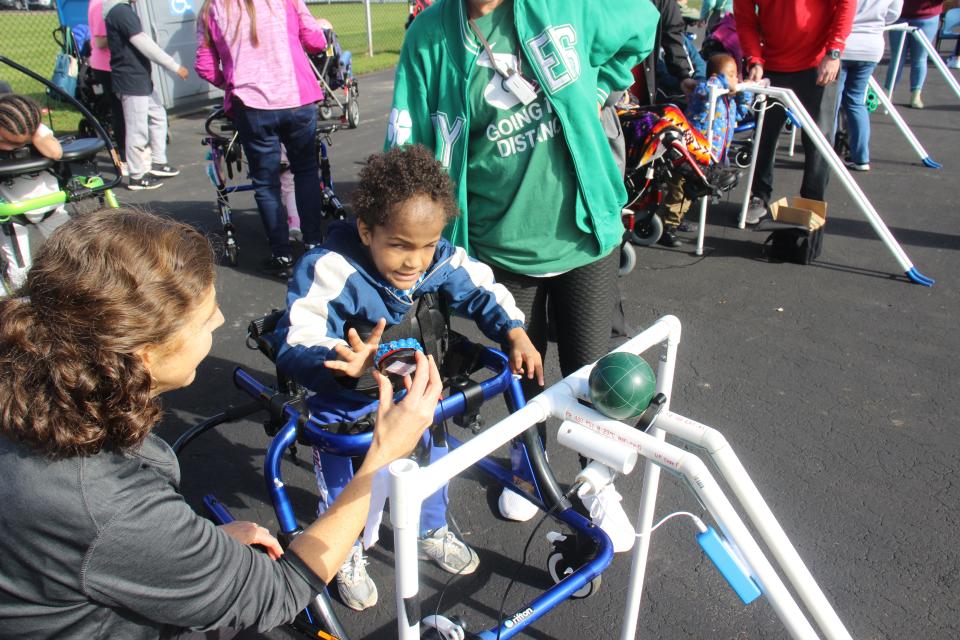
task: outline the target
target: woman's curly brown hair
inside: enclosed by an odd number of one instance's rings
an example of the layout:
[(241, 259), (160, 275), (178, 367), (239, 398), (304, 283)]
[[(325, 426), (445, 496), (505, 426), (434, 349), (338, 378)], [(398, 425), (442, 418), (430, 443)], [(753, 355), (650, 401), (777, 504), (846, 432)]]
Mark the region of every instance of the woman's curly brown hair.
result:
[(422, 144), (391, 148), (388, 152), (371, 155), (359, 175), (359, 183), (353, 195), (352, 201), (354, 214), (369, 227), (388, 225), (398, 205), (418, 195), (427, 196), (442, 207), (447, 222), (459, 214), (452, 182), (442, 166)]
[(145, 346), (166, 344), (179, 330), (214, 282), (215, 274), (212, 246), (200, 232), (184, 224), (150, 214), (124, 209), (106, 209), (78, 216), (55, 231), (40, 250), (17, 296), (0, 301), (0, 433), (52, 458), (91, 455), (103, 450), (119, 452), (139, 445), (162, 415), (159, 405), (151, 396), (151, 377), (137, 352)]

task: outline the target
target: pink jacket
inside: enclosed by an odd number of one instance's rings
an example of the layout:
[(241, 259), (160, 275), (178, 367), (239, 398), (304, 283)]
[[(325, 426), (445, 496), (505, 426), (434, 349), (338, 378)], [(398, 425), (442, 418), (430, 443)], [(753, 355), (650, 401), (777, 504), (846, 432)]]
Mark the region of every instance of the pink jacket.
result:
[(202, 19), (198, 21), (198, 45), (195, 66), (198, 75), (225, 92), (225, 107), (230, 112), (232, 96), (236, 96), (248, 107), (259, 109), (276, 109), (295, 108), (321, 100), (323, 95), (303, 48), (313, 52), (323, 51), (327, 44), (323, 31), (302, 0), (254, 0), (259, 45), (254, 45), (250, 37), (249, 17), (241, 0), (210, 0), (205, 16), (209, 40)]

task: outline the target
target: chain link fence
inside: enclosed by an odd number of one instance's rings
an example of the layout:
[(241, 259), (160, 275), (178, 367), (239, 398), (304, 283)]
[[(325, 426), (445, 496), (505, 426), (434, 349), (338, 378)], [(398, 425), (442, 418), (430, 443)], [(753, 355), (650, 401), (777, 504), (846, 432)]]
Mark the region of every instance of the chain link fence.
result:
[[(343, 48), (352, 52), (354, 72), (358, 74), (389, 67), (396, 63), (402, 43), (409, 11), (407, 0), (369, 0), (369, 30), (365, 3), (359, 0), (308, 0), (307, 5), (315, 17), (329, 20)], [(57, 12), (53, 9), (51, 0), (0, 0), (0, 54), (47, 78), (52, 76), (57, 55), (62, 49), (54, 35), (60, 26)], [(75, 131), (80, 115), (68, 105), (48, 97), (43, 86), (38, 82), (5, 65), (0, 64), (0, 80), (9, 84), (14, 92), (32, 96), (48, 110), (48, 118), (55, 131), (65, 133)], [(203, 0), (189, 0), (199, 8)], [(139, 0), (143, 2), (165, 2), (169, 0)], [(371, 43), (373, 55), (368, 55)]]

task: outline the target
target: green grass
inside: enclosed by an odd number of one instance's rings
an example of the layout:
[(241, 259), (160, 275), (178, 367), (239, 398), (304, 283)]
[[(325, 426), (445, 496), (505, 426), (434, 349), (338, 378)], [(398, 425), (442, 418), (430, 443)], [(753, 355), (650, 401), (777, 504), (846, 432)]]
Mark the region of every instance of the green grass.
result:
[[(404, 26), (407, 16), (406, 3), (371, 3), (371, 20), (373, 31), (374, 56), (367, 56), (366, 20), (362, 3), (314, 4), (308, 5), (314, 15), (325, 18), (331, 22), (343, 47), (352, 52), (354, 73), (361, 74), (396, 65), (405, 30)], [(51, 77), (56, 56), (60, 50), (51, 34), (58, 25), (57, 13), (53, 11), (1, 11), (0, 19), (0, 54), (7, 57), (46, 78)], [(54, 130), (63, 133), (75, 131), (80, 116), (76, 111), (58, 102), (49, 100), (42, 85), (7, 66), (0, 64), (0, 78), (10, 83), (15, 92), (32, 96), (49, 109)]]

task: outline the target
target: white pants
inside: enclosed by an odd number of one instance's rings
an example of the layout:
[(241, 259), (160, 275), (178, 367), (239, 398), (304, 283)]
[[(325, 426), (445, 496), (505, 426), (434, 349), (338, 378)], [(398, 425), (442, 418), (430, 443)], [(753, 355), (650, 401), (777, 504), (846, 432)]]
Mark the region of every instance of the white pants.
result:
[(69, 215), (64, 206), (59, 206), (42, 221), (30, 224), (21, 224), (26, 221), (10, 222), (3, 225), (0, 234), (2, 241), (0, 248), (3, 254), (3, 263), (5, 267), (4, 279), (5, 288), (10, 287), (5, 293), (10, 294), (25, 282), (29, 268), (32, 264), (32, 256), (39, 247), (35, 246), (32, 251), (30, 244), (30, 235), (36, 233), (44, 240), (48, 238), (54, 230), (69, 220)]
[(166, 164), (167, 117), (157, 89), (149, 96), (139, 96), (120, 94), (126, 131), (125, 148), (130, 178), (141, 178), (151, 169), (151, 164)]

